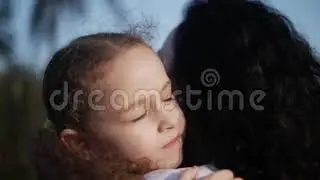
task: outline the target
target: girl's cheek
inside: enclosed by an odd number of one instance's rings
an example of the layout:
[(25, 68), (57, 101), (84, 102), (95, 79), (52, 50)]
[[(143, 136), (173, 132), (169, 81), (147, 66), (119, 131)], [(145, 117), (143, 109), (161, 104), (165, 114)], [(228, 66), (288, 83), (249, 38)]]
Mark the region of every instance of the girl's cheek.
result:
[(152, 138), (155, 136), (152, 134), (150, 134), (150, 127), (148, 131), (148, 129), (143, 129), (139, 130), (139, 134), (134, 135), (130, 136), (131, 135), (126, 136), (122, 136), (122, 139), (120, 144), (119, 145), (121, 149), (120, 149), (126, 156), (132, 160), (145, 156), (153, 153), (155, 153), (151, 151), (155, 148), (156, 139)]
[(176, 118), (178, 121), (178, 123), (181, 129), (183, 130), (185, 128), (185, 124), (186, 122), (185, 117), (182, 111), (179, 106), (177, 106), (174, 111), (173, 114), (173, 118)]

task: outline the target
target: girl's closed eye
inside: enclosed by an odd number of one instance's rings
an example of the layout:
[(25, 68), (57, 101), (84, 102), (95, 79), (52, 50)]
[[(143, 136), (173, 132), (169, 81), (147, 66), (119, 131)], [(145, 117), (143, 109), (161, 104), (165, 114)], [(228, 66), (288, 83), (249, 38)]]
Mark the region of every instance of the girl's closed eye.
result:
[(126, 111), (121, 113), (120, 116), (120, 117), (122, 120), (122, 122), (127, 123), (131, 123), (138, 122), (140, 120), (144, 119), (148, 114), (147, 109), (143, 107), (140, 106), (136, 107), (133, 106), (133, 108), (130, 108), (130, 109)]
[(144, 113), (135, 118), (130, 121), (130, 122), (134, 122), (132, 123), (137, 122), (140, 120), (141, 120), (146, 117), (147, 113), (146, 110)]
[(175, 98), (176, 97), (172, 94), (171, 93), (170, 97), (168, 97), (163, 100), (164, 102), (168, 102), (174, 100)]
[(162, 101), (165, 102), (169, 102), (175, 99), (175, 96), (171, 87), (170, 83), (169, 81), (167, 87), (166, 85), (162, 92)]

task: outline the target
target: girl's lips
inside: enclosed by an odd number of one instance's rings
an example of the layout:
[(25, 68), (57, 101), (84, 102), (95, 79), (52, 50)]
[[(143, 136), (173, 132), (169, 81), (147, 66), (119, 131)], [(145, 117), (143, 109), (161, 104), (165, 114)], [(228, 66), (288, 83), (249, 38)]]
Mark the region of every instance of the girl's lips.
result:
[(181, 135), (178, 135), (178, 136), (174, 138), (165, 145), (164, 144), (163, 149), (171, 148), (176, 146), (179, 145), (180, 145), (182, 137), (181, 139)]

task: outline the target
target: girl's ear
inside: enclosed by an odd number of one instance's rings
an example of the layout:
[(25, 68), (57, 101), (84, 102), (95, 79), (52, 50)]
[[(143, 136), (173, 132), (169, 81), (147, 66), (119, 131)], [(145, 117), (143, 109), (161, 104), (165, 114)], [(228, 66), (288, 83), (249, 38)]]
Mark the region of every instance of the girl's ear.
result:
[(78, 157), (85, 160), (90, 160), (90, 158), (89, 147), (86, 139), (83, 134), (75, 130), (71, 129), (64, 129), (60, 134), (60, 140), (65, 147), (73, 154)]

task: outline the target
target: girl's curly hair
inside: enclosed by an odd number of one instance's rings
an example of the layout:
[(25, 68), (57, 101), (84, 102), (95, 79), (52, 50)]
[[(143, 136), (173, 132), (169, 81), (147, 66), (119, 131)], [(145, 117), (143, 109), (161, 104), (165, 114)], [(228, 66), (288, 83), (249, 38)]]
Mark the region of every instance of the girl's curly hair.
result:
[(90, 160), (86, 160), (81, 158), (75, 154), (72, 153), (61, 144), (59, 142), (58, 137), (56, 132), (47, 128), (45, 128), (41, 130), (40, 129), (38, 137), (36, 140), (35, 155), (35, 163), (37, 171), (37, 176), (39, 180), (54, 180), (58, 179), (65, 180), (90, 180), (88, 179), (97, 180), (143, 180), (143, 169), (147, 169), (147, 164), (143, 167), (142, 166), (129, 161), (119, 154), (114, 150), (110, 150), (102, 155), (92, 154)]

